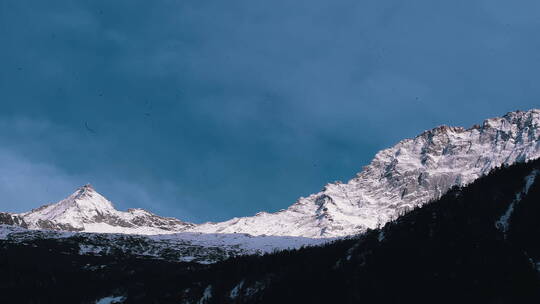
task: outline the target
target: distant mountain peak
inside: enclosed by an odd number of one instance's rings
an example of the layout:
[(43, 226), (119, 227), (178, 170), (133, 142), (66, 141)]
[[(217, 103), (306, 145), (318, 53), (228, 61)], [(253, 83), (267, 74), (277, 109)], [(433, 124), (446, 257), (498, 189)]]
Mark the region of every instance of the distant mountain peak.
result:
[(82, 186), (76, 189), (76, 190), (70, 197), (74, 200), (78, 200), (91, 199), (94, 197), (101, 196), (95, 189), (91, 184), (86, 184)]
[(90, 192), (96, 192), (94, 187), (89, 183), (86, 184), (78, 188), (77, 187), (77, 191), (81, 193)]
[[(430, 138), (444, 135), (448, 135), (450, 133), (462, 133), (467, 131), (468, 130), (462, 127), (454, 127), (445, 125), (441, 125), (432, 129), (424, 131), (419, 135), (416, 137), (423, 137)], [(403, 140), (406, 141), (410, 139), (408, 139)]]
[(106, 212), (116, 211), (112, 203), (96, 191), (90, 184), (86, 184), (86, 185), (79, 187), (74, 193), (64, 200), (59, 203), (61, 206), (62, 204), (69, 205), (76, 205), (80, 208), (86, 208), (86, 211), (92, 210), (103, 213)]
[(130, 209), (126, 212), (119, 211), (115, 209), (112, 203), (94, 189), (89, 183), (76, 189), (76, 191), (65, 199), (53, 204), (45, 205), (29, 212), (20, 214), (28, 224), (30, 228), (37, 229), (50, 229), (75, 231), (98, 232), (130, 233), (139, 234), (156, 234), (176, 232), (181, 231), (193, 225), (173, 218), (164, 218), (142, 209)]

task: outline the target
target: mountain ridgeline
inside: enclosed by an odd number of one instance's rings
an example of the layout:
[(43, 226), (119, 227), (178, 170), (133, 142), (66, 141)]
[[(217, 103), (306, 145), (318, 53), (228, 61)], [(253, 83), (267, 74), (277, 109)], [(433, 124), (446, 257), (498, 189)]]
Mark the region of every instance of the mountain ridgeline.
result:
[(15, 301), (19, 303), (93, 303), (108, 296), (126, 303), (400, 303), (540, 303), (540, 244), (537, 239), (540, 234), (540, 160), (494, 169), (491, 173), (464, 187), (455, 186), (439, 199), (410, 211), (380, 228), (367, 231), (360, 235), (321, 246), (282, 251), (270, 254), (234, 257), (211, 265), (148, 260), (121, 255), (91, 256), (71, 254), (65, 249), (70, 246), (38, 239), (30, 240), (25, 244), (0, 242), (0, 270), (0, 301), (7, 303)]
[(18, 214), (0, 212), (0, 303), (252, 303), (456, 303), (540, 303), (540, 244), (536, 241), (540, 232), (540, 110), (510, 112), (502, 117), (488, 119), (470, 128), (441, 126), (400, 142), (393, 147), (379, 152), (370, 164), (348, 182), (327, 184), (322, 191), (300, 199), (288, 208), (275, 213), (261, 212), (251, 217), (236, 218), (220, 223), (191, 224), (174, 218), (162, 217), (141, 209), (116, 210), (111, 202), (89, 185), (82, 186), (66, 199)]
[(413, 138), (403, 140), (394, 146), (379, 152), (368, 166), (346, 183), (339, 182), (327, 184), (322, 191), (300, 199), (288, 208), (274, 213), (261, 212), (251, 217), (234, 218), (225, 222), (194, 224), (171, 218), (161, 217), (141, 209), (130, 209), (125, 212), (116, 210), (111, 203), (88, 185), (80, 188), (68, 198), (57, 203), (43, 206), (28, 212), (16, 215), (24, 220), (29, 228), (102, 233), (157, 234), (185, 232), (219, 234), (245, 233), (251, 235), (290, 236), (310, 238), (324, 238), (343, 237), (365, 231), (382, 225), (406, 211), (438, 198), (452, 187), (466, 185), (497, 167), (534, 159), (540, 157), (540, 110), (510, 112), (503, 116), (485, 120), (482, 124), (468, 128), (441, 126), (424, 132)]
[(111, 202), (97, 192), (91, 185), (87, 184), (79, 188), (71, 195), (65, 199), (57, 203), (42, 206), (17, 216), (23, 219), (28, 227), (34, 229), (45, 229), (67, 231), (80, 231), (114, 233), (147, 234), (152, 234), (176, 232), (180, 232), (194, 225), (172, 218), (161, 217), (141, 209), (129, 209), (125, 212), (116, 210)]

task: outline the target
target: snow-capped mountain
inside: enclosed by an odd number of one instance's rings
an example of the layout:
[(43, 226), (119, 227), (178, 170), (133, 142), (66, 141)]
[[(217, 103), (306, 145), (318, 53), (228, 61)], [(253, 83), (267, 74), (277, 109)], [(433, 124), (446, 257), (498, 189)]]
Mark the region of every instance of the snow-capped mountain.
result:
[(193, 231), (218, 233), (248, 233), (254, 235), (286, 235), (310, 237), (332, 237), (349, 235), (382, 225), (405, 211), (438, 198), (454, 185), (466, 185), (497, 167), (538, 158), (540, 154), (540, 110), (510, 112), (504, 116), (485, 120), (481, 126), (477, 125), (467, 129), (456, 127), (441, 126), (425, 132), (412, 139), (405, 139), (393, 147), (380, 151), (369, 165), (347, 183), (328, 183), (321, 192), (302, 198), (285, 210), (274, 213), (262, 212), (252, 217), (236, 218), (222, 223), (208, 223), (193, 227)]
[(111, 202), (95, 191), (91, 185), (86, 185), (81, 187), (74, 193), (67, 198), (55, 204), (46, 205), (19, 215), (31, 229), (47, 229), (73, 231), (108, 233), (149, 234), (156, 234), (180, 232), (194, 225), (172, 218), (161, 217), (141, 209), (129, 209), (125, 212), (119, 211), (114, 208)]
[(321, 192), (300, 199), (287, 209), (274, 213), (261, 212), (251, 217), (236, 218), (220, 223), (206, 223), (197, 225), (170, 218), (164, 218), (140, 209), (131, 209), (126, 212), (117, 211), (110, 202), (100, 195), (89, 185), (82, 187), (65, 200), (30, 211), (19, 215), (31, 229), (49, 229), (92, 232), (106, 232), (140, 234), (155, 234), (187, 232), (288, 236), (299, 236), (311, 238), (325, 238), (345, 236), (358, 233), (385, 223), (406, 211), (438, 198), (454, 185), (468, 184), (496, 167), (538, 158), (540, 154), (540, 110), (510, 112), (504, 116), (485, 120), (482, 124), (467, 128), (442, 126), (426, 131), (414, 138), (401, 141), (395, 146), (378, 152), (373, 161), (352, 179), (346, 183), (339, 182), (327, 184)]
[[(540, 159), (525, 163), (518, 163), (506, 168), (500, 168), (464, 187), (452, 189), (439, 199), (414, 210), (378, 229), (371, 230), (356, 237), (319, 248), (273, 255), (256, 259), (244, 258), (233, 259), (209, 269), (201, 279), (190, 280), (181, 289), (176, 285), (174, 290), (182, 290), (171, 298), (182, 303), (240, 303), (431, 303), (472, 303), (540, 303), (540, 245), (537, 236), (540, 232), (540, 204)], [(127, 299), (134, 294), (124, 293)]]

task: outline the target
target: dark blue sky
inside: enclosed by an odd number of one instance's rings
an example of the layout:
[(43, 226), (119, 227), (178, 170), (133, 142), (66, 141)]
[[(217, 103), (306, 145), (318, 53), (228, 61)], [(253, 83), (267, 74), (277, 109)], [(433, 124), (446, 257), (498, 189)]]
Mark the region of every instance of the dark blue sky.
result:
[(371, 160), (376, 151), (440, 124), (468, 126), (512, 110), (538, 107), (540, 94), (540, 1), (467, 0), (445, 1), (323, 0), (223, 1), (33, 1), (3, 0), (0, 4), (0, 182), (1, 210), (22, 211), (65, 197), (78, 186), (90, 182), (121, 209), (140, 207), (161, 214), (198, 222), (253, 214), (261, 210), (275, 211), (288, 206), (301, 196), (316, 192), (327, 182), (349, 179)]

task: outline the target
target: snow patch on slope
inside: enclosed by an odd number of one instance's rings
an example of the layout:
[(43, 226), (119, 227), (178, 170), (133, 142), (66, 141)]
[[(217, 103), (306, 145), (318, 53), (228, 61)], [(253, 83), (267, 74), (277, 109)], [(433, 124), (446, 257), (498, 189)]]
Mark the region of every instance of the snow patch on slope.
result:
[(516, 194), (514, 199), (509, 205), (507, 209), (503, 215), (496, 221), (495, 225), (505, 236), (505, 238), (509, 228), (509, 221), (513, 213), (515, 205), (519, 203), (522, 199), (522, 198), (528, 194), (530, 188), (533, 184), (537, 176), (540, 172), (537, 170), (533, 170), (525, 179), (525, 185), (522, 191)]
[(99, 234), (92, 233), (70, 232), (46, 230), (31, 230), (20, 227), (5, 225), (0, 225), (0, 240), (16, 243), (23, 243), (27, 244), (37, 240), (49, 239), (76, 245), (76, 252), (81, 255), (99, 255), (126, 254), (148, 258), (185, 262), (195, 262), (203, 264), (213, 263), (231, 257), (241, 255), (270, 253), (277, 250), (296, 249), (305, 246), (318, 246), (334, 240), (332, 239), (314, 239), (297, 237), (263, 236), (253, 236), (246, 234), (219, 234), (185, 233), (154, 235)]
[(198, 303), (200, 304), (204, 304), (209, 302), (212, 296), (212, 286), (210, 285), (208, 285), (205, 289), (201, 298)]
[(244, 280), (242, 280), (236, 285), (234, 286), (229, 295), (229, 298), (233, 300), (237, 298), (240, 293), (241, 290), (244, 284)]
[(125, 301), (125, 297), (121, 296), (109, 296), (98, 300), (94, 303), (99, 304), (110, 304), (121, 303)]

